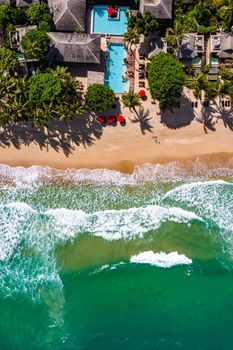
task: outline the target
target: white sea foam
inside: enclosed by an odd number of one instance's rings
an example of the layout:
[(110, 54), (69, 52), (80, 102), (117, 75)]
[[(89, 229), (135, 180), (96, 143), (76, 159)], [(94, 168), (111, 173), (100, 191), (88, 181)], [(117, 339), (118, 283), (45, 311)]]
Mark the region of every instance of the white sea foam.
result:
[(0, 165), (0, 181), (13, 183), (18, 187), (24, 187), (41, 186), (46, 183), (59, 181), (66, 182), (70, 182), (74, 184), (90, 183), (101, 184), (106, 183), (120, 185), (134, 185), (138, 183), (142, 183), (162, 181), (175, 181), (191, 179), (204, 179), (212, 177), (233, 177), (233, 158), (224, 166), (216, 164), (214, 167), (210, 167), (205, 163), (201, 161), (197, 158), (196, 161), (191, 161), (184, 166), (183, 164), (177, 161), (166, 164), (152, 164), (148, 163), (140, 166), (136, 166), (132, 174), (125, 174), (118, 171), (103, 169), (96, 169), (92, 170), (88, 169), (73, 169), (59, 170), (48, 167), (34, 166), (28, 168), (20, 167), (11, 167), (7, 165)]
[(157, 253), (152, 252), (154, 251), (146, 251), (133, 256), (130, 258), (130, 262), (135, 263), (148, 264), (153, 265), (164, 268), (169, 268), (176, 265), (187, 265), (192, 264), (192, 260), (188, 258), (184, 255), (183, 254), (179, 254), (176, 252), (172, 252), (167, 254), (163, 252)]
[(198, 214), (211, 220), (222, 229), (227, 230), (233, 232), (233, 184), (222, 180), (213, 181), (197, 182), (182, 185), (166, 193), (164, 197), (165, 202), (168, 200), (174, 204), (178, 206), (180, 205), (185, 206), (188, 210), (192, 209)]
[(108, 240), (131, 239), (137, 236), (142, 237), (147, 231), (159, 229), (162, 223), (169, 221), (180, 223), (186, 223), (193, 220), (203, 221), (200, 216), (199, 218), (195, 213), (178, 208), (166, 208), (155, 205), (151, 205), (149, 206), (136, 208), (132, 208), (124, 210), (108, 210), (92, 213), (94, 214), (86, 214), (82, 211), (77, 210), (57, 209), (46, 211), (46, 214), (55, 219), (55, 226), (58, 230), (58, 235), (61, 234), (65, 237), (73, 237), (80, 232), (86, 232), (95, 236), (101, 237)]

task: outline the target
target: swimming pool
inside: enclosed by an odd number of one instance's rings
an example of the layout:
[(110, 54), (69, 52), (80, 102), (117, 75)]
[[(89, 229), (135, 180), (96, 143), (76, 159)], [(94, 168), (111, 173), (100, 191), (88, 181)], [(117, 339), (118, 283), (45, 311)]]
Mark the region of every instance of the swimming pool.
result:
[(108, 6), (102, 5), (97, 5), (93, 7), (92, 18), (92, 33), (103, 34), (121, 35), (127, 32), (127, 17), (126, 15), (128, 7), (119, 7), (119, 14), (118, 18), (108, 18), (108, 14), (107, 12)]
[(123, 60), (126, 56), (126, 51), (124, 45), (120, 44), (110, 44), (107, 49), (107, 53), (108, 57), (106, 61), (106, 69), (104, 82), (105, 86), (107, 86), (111, 88), (115, 93), (120, 93), (127, 92), (129, 89), (129, 85), (128, 81), (122, 81), (122, 76), (125, 74), (126, 70), (126, 66), (123, 61)]

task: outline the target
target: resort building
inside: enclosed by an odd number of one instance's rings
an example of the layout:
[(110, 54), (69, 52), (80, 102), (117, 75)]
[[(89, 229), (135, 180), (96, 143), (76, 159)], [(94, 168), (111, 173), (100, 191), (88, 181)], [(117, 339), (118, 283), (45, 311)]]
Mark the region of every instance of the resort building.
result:
[(183, 39), (179, 48), (178, 51), (179, 58), (185, 67), (186, 66), (194, 65), (197, 72), (199, 71), (202, 63), (202, 56), (204, 52), (204, 37), (203, 35), (199, 35), (195, 33), (187, 33)]
[[(39, 0), (16, 0), (16, 6), (19, 7), (24, 7), (32, 5), (37, 3), (41, 3), (40, 2)], [(10, 0), (0, 0), (0, 5), (3, 4), (10, 4)]]
[(146, 58), (150, 59), (154, 56), (161, 52), (167, 52), (167, 45), (166, 41), (162, 38), (161, 37), (158, 32), (152, 34), (147, 37), (141, 36), (140, 41), (139, 51), (139, 55), (144, 55), (147, 57)]
[(219, 33), (211, 36), (210, 38), (211, 42), (210, 41), (211, 61), (213, 63), (220, 64), (225, 62), (225, 59), (230, 58), (233, 54), (233, 32), (229, 33), (221, 32)]
[(141, 0), (140, 3), (140, 10), (143, 14), (145, 12), (149, 12), (151, 13), (158, 19), (171, 19), (172, 17), (172, 0)]
[(86, 26), (86, 0), (48, 0), (48, 4), (50, 8), (53, 18), (55, 28), (57, 31), (72, 32), (77, 31), (81, 32), (85, 32)]
[(100, 64), (101, 56), (101, 36), (99, 35), (79, 34), (75, 33), (53, 32), (48, 33), (51, 39), (53, 44), (51, 49), (48, 55), (48, 59), (54, 62), (54, 61), (58, 63), (64, 62), (71, 63), (83, 63)]

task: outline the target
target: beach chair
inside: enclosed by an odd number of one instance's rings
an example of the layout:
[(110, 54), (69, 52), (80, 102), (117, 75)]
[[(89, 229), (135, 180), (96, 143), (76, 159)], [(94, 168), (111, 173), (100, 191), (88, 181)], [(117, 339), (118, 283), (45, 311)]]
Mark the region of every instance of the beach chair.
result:
[(117, 120), (116, 117), (111, 115), (111, 116), (108, 117), (108, 123), (111, 124), (115, 124)]
[(102, 116), (98, 117), (97, 116), (97, 121), (101, 124), (105, 124), (106, 122), (106, 117)]
[(143, 81), (139, 81), (139, 87), (145, 87), (145, 82)]

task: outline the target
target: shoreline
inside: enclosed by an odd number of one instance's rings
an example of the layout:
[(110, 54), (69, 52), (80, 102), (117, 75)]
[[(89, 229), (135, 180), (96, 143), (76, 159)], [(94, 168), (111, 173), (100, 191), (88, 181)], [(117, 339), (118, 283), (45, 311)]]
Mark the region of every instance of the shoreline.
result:
[[(135, 167), (148, 163), (153, 164), (166, 164), (177, 161), (187, 167), (198, 159), (210, 165), (210, 167), (229, 164), (232, 169), (233, 167), (233, 133), (220, 118), (215, 125), (216, 131), (209, 131), (205, 135), (202, 125), (193, 119), (188, 125), (181, 127), (177, 123), (186, 118), (191, 113), (185, 104), (183, 108), (172, 113), (168, 112), (162, 116), (157, 116), (158, 109), (157, 105), (151, 109), (150, 101), (145, 101), (144, 106), (145, 115), (150, 108), (150, 115), (148, 119), (143, 119), (139, 122), (132, 122), (134, 115), (126, 108), (122, 108), (122, 113), (126, 119), (126, 125), (106, 126), (101, 126), (87, 115), (75, 119), (68, 124), (58, 122), (50, 125), (48, 129), (43, 130), (24, 125), (12, 125), (0, 129), (0, 164), (5, 164), (14, 167), (21, 166), (27, 168), (33, 165), (58, 169), (104, 169), (115, 170), (131, 175)], [(165, 119), (170, 122), (174, 123), (172, 127), (168, 127), (161, 121)], [(120, 111), (112, 110), (107, 114), (115, 114)], [(155, 138), (159, 139), (160, 143), (156, 143)]]

